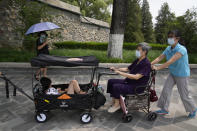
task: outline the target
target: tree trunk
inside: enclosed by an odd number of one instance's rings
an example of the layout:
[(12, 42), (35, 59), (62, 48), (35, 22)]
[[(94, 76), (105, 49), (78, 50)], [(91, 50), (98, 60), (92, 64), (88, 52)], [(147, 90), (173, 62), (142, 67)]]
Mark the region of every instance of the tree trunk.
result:
[(108, 57), (114, 58), (118, 58), (122, 59), (122, 53), (124, 38), (124, 33), (125, 29), (126, 21), (127, 10), (128, 0), (114, 0), (113, 3), (112, 21), (111, 26), (109, 39), (108, 50)]

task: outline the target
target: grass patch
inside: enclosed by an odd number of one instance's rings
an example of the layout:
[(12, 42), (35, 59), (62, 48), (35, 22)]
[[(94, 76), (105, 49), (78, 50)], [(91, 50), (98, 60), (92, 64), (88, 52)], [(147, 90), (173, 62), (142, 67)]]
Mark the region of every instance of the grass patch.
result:
[[(107, 58), (107, 51), (95, 50), (85, 49), (87, 50), (83, 49), (56, 49), (49, 52), (53, 55), (66, 56), (76, 57), (74, 56), (84, 56), (93, 55), (97, 57), (97, 59), (99, 59), (101, 63), (130, 63), (134, 60), (136, 59), (135, 54), (135, 50), (123, 50), (123, 59), (117, 59), (111, 58)], [(152, 60), (162, 53), (162, 51), (155, 50), (157, 51), (150, 51), (148, 55), (148, 57), (151, 61)]]

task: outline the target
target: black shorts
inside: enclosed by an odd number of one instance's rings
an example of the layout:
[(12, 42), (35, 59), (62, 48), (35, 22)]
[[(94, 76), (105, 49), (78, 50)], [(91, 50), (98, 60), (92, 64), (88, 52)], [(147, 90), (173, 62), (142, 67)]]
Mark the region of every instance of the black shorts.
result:
[[(47, 52), (43, 53), (37, 53), (37, 57), (38, 56), (41, 54), (49, 55), (49, 53)], [(46, 68), (46, 66), (42, 65), (44, 66), (40, 66), (40, 68)]]

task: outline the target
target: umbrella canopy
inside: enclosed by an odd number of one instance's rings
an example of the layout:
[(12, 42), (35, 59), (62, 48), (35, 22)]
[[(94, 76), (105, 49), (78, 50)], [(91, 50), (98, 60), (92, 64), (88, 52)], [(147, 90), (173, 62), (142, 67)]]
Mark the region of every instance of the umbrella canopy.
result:
[(49, 22), (43, 22), (41, 23), (35, 24), (31, 26), (25, 34), (26, 35), (33, 33), (44, 31), (53, 30), (53, 29), (57, 29), (61, 28), (53, 23)]

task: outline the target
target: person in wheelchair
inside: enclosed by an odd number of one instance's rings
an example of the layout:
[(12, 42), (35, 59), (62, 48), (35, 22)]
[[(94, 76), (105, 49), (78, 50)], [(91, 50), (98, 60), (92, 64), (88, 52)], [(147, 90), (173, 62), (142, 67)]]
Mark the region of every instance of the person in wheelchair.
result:
[[(108, 80), (107, 89), (107, 93), (110, 93), (110, 97), (112, 97), (112, 102), (111, 106), (108, 110), (109, 113), (111, 113), (115, 112), (120, 109), (120, 102), (119, 104), (120, 95), (135, 94), (135, 88), (139, 86), (143, 86), (147, 84), (150, 76), (151, 70), (151, 64), (148, 59), (147, 56), (148, 52), (151, 47), (147, 44), (149, 43), (141, 42), (143, 43), (139, 43), (137, 47), (136, 54), (137, 59), (128, 67), (126, 68), (121, 68), (117, 69), (113, 67), (109, 68), (112, 70), (116, 73), (126, 78), (124, 79), (112, 79)], [(144, 89), (141, 88), (137, 90), (137, 93), (143, 93)]]
[(58, 95), (66, 92), (68, 94), (76, 94), (74, 93), (81, 94), (86, 94), (86, 92), (82, 91), (79, 86), (78, 82), (75, 80), (70, 81), (68, 88), (64, 89), (66, 90), (61, 90), (61, 88), (57, 88), (57, 89), (53, 87), (52, 88), (52, 83), (51, 79), (50, 79), (46, 77), (42, 77), (40, 80), (40, 82), (43, 88), (43, 93), (46, 93), (48, 95)]

